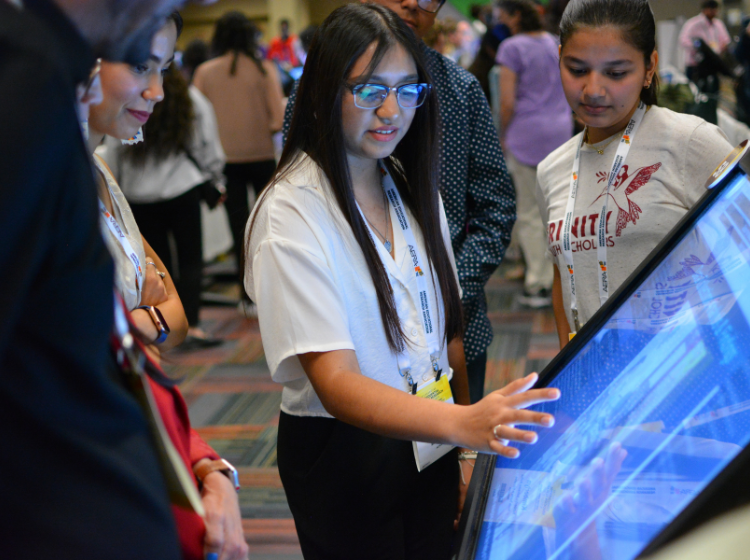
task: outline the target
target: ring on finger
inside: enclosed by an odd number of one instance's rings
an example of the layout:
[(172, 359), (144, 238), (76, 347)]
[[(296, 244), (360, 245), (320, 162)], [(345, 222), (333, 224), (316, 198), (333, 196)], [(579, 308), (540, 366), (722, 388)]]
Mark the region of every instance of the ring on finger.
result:
[(503, 439), (497, 432), (498, 428), (502, 428), (504, 426), (501, 424), (497, 425), (493, 428), (493, 433), (494, 437), (498, 440), (502, 440)]
[(165, 278), (166, 274), (165, 272), (159, 271), (155, 262), (151, 261), (149, 261), (145, 262), (146, 266), (152, 265), (153, 266), (155, 270), (157, 275), (158, 275), (163, 279)]

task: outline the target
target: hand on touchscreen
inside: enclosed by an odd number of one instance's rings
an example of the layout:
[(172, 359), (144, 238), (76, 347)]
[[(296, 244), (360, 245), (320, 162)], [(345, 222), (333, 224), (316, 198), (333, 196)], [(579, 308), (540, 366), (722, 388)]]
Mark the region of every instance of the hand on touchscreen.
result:
[[(609, 496), (616, 476), (620, 471), (627, 452), (618, 442), (611, 444), (604, 459), (597, 457), (570, 491), (563, 495), (553, 509), (556, 528), (556, 547), (564, 546), (574, 536), (573, 540), (567, 545), (567, 553), (561, 557), (585, 560), (597, 560), (602, 557), (598, 536), (596, 531), (595, 514)], [(576, 531), (582, 527), (576, 536)]]
[(503, 388), (489, 394), (477, 403), (466, 408), (468, 419), (465, 429), (466, 437), (460, 440), (467, 447), (478, 451), (495, 453), (510, 458), (517, 458), (521, 452), (516, 448), (508, 445), (510, 441), (532, 444), (539, 439), (535, 431), (517, 429), (516, 425), (533, 425), (543, 427), (550, 427), (554, 425), (554, 417), (550, 414), (526, 410), (527, 407), (540, 403), (558, 400), (561, 392), (557, 388), (531, 389), (538, 379), (538, 374), (532, 373), (526, 377), (512, 382)]

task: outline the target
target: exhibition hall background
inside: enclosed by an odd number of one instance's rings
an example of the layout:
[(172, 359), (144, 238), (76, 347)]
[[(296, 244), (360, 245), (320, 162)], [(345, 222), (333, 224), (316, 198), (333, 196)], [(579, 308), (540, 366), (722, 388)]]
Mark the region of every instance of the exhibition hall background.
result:
[[(220, 346), (189, 351), (176, 350), (166, 355), (165, 368), (172, 377), (182, 380), (180, 387), (188, 405), (192, 425), (217, 452), (237, 467), (242, 487), (239, 497), (244, 533), (250, 547), (250, 558), (254, 560), (302, 560), (298, 537), (278, 472), (276, 453), (281, 385), (272, 381), (265, 358), (257, 319), (237, 312), (240, 290), (234, 272), (235, 264), (231, 252), (232, 241), (224, 208), (203, 209), (205, 277), (201, 326), (209, 336), (223, 341)], [(506, 256), (505, 260), (486, 286), (488, 316), (492, 324), (494, 340), (487, 350), (486, 393), (498, 388), (533, 371), (542, 371), (559, 351), (559, 341), (551, 308), (529, 308), (521, 304), (519, 298), (523, 293), (523, 267), (519, 265), (521, 252), (515, 246)], [(177, 47), (183, 50), (194, 38), (210, 42), (216, 21), (229, 10), (241, 11), (255, 23), (262, 34), (261, 42), (267, 45), (278, 35), (280, 20), (289, 20), (291, 34), (298, 34), (308, 26), (320, 24), (336, 8), (354, 0), (219, 0), (208, 6), (190, 5), (183, 10), (185, 27)], [(657, 21), (658, 46), (661, 68), (684, 69), (681, 50), (677, 48), (677, 36), (685, 20), (698, 14), (702, 0), (649, 0)], [(743, 14), (750, 14), (750, 0), (724, 0), (720, 14), (732, 36), (737, 36)], [(472, 4), (489, 5), (493, 0), (448, 0), (437, 16), (439, 20), (469, 18)], [(745, 124), (729, 127), (724, 117), (723, 128), (733, 144), (750, 135)], [(722, 116), (732, 112), (733, 92), (729, 86), (729, 95), (721, 98)]]
[[(255, 21), (267, 41), (277, 34), (279, 21), (286, 18), (290, 21), (292, 33), (297, 33), (309, 24), (320, 24), (333, 9), (348, 2), (344, 0), (221, 0), (208, 6), (191, 5), (185, 9), (184, 14), (186, 26), (179, 42), (180, 47), (197, 38), (210, 40), (214, 23), (224, 13), (229, 10), (239, 10)], [(700, 0), (651, 0), (657, 21), (691, 17), (700, 11)], [(731, 26), (734, 14), (739, 18), (741, 13), (750, 13), (750, 0), (727, 0), (722, 2), (727, 21)], [(490, 1), (474, 0), (450, 0), (438, 16), (445, 17), (448, 13), (457, 11), (465, 16), (469, 16), (469, 9), (472, 4), (490, 4)]]

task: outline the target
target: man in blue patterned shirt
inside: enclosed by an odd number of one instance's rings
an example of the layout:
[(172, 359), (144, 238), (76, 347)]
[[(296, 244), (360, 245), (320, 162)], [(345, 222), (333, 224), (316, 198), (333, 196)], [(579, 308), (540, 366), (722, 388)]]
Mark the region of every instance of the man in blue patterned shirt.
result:
[[(503, 258), (516, 217), (514, 189), (508, 174), (488, 103), (476, 78), (455, 63), (425, 45), (423, 53), (438, 96), (442, 125), (441, 154), (441, 192), (447, 216), (463, 297), (465, 320), (464, 348), (471, 400), (475, 402), (483, 397), (488, 345), (492, 342), (493, 332), (488, 318), (484, 286)], [(420, 39), (432, 28), (438, 11), (446, 0), (369, 0), (395, 11)], [(284, 129), (285, 138), (290, 123), (296, 91), (295, 87), (286, 110)]]

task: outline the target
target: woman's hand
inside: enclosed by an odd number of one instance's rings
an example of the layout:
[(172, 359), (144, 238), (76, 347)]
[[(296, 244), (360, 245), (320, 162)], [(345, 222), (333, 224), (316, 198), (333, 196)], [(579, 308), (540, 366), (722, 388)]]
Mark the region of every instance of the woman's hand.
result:
[(459, 431), (456, 435), (456, 441), (467, 447), (478, 451), (495, 453), (510, 458), (516, 458), (520, 453), (518, 449), (508, 446), (509, 440), (530, 444), (536, 443), (538, 437), (535, 432), (514, 428), (519, 424), (549, 427), (554, 426), (554, 417), (550, 414), (525, 410), (524, 409), (535, 404), (556, 400), (561, 396), (558, 389), (530, 389), (538, 379), (537, 373), (533, 373), (524, 378), (513, 381), (503, 388), (487, 395), (476, 404), (461, 408), (460, 413), (463, 417), (460, 422)]
[(206, 535), (204, 541), (204, 549), (205, 557), (221, 560), (246, 560), (248, 556), (248, 547), (244, 537), (237, 493), (231, 481), (221, 472), (216, 471), (208, 474), (203, 480), (202, 499), (205, 510)]
[(156, 266), (148, 264), (145, 267), (143, 286), (141, 294), (141, 305), (156, 306), (167, 301), (168, 297), (167, 288), (163, 279), (157, 272)]
[[(560, 394), (558, 389), (539, 389), (529, 390), (538, 379), (537, 374), (533, 373), (526, 377), (515, 381), (503, 388), (490, 394), (474, 405), (462, 407), (463, 411), (469, 413), (469, 431), (462, 441), (467, 441), (467, 437), (476, 437), (477, 444), (470, 448), (480, 451), (490, 451), (509, 458), (517, 458), (520, 452), (515, 448), (508, 445), (509, 441), (517, 441), (529, 444), (535, 443), (538, 438), (536, 432), (516, 429), (517, 424), (537, 425), (547, 427), (554, 425), (554, 418), (549, 414), (523, 410), (527, 407), (537, 403), (557, 400)], [(453, 529), (457, 529), (464, 506), (466, 495), (475, 463), (468, 461), (459, 461), (461, 478), (459, 482), (459, 496), (457, 513)]]
[(176, 290), (172, 279), (164, 264), (148, 243), (146, 239), (142, 237), (147, 262), (155, 263), (146, 267), (144, 285), (142, 292), (142, 305), (158, 306), (170, 330), (166, 340), (159, 345), (161, 351), (166, 351), (182, 343), (187, 335), (188, 323), (183, 307)]
[(374, 433), (398, 439), (446, 444), (513, 457), (517, 456), (519, 450), (506, 446), (509, 440), (533, 443), (538, 438), (535, 432), (514, 429), (516, 424), (527, 424), (548, 427), (555, 423), (551, 414), (522, 410), (536, 403), (558, 400), (560, 394), (558, 389), (530, 389), (537, 380), (537, 375), (533, 374), (509, 384), (504, 388), (489, 395), (474, 405), (451, 404), (414, 396), (407, 391), (395, 389), (361, 374), (354, 350), (335, 350), (327, 352), (299, 354), (299, 360), (327, 412), (339, 420)]

